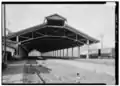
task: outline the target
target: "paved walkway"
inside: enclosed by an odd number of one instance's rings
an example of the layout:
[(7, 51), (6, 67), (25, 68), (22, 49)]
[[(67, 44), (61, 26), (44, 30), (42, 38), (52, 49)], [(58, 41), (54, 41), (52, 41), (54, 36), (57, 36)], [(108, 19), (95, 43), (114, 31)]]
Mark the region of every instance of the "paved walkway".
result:
[[(68, 60), (62, 60), (58, 59), (60, 60), (56, 59), (57, 60), (51, 59), (53, 60), (47, 60), (43, 63), (46, 63), (44, 65), (53, 70), (51, 72), (50, 74), (52, 74), (62, 79), (61, 80), (61, 81), (69, 83), (69, 82), (74, 83), (75, 83), (76, 79), (76, 73), (79, 72), (81, 77), (81, 83), (100, 83), (113, 84), (115, 83), (114, 68), (111, 68), (114, 66), (110, 66), (110, 67), (106, 65), (91, 63), (83, 62), (79, 62)], [(37, 60), (37, 63), (40, 64), (42, 63), (41, 61)]]
[(26, 61), (18, 61), (14, 62), (8, 63), (8, 67), (2, 72), (2, 82), (5, 83), (23, 83), (22, 79), (23, 79), (24, 63), (25, 65)]
[[(9, 63), (7, 69), (3, 71), (2, 82), (6, 84), (8, 83), (13, 84), (17, 83), (17, 84), (21, 83), (22, 84), (31, 84), (35, 83), (39, 84), (48, 83), (76, 83), (77, 78), (76, 73), (79, 72), (80, 74), (80, 82), (83, 83), (97, 83), (114, 84), (115, 82), (115, 80), (113, 76), (111, 76), (112, 74), (112, 72), (106, 72), (107, 70), (111, 71), (114, 70), (110, 67), (103, 65), (97, 65), (89, 63), (72, 61), (70, 60), (61, 60), (55, 59), (57, 60), (51, 59), (53, 60), (31, 60), (17, 61)], [(102, 71), (102, 73), (100, 69), (104, 69)], [(100, 66), (99, 67), (99, 68), (96, 67)]]
[(66, 64), (80, 68), (85, 69), (91, 71), (95, 71), (97, 73), (105, 73), (112, 76), (115, 76), (115, 66), (111, 65), (101, 64), (95, 63), (97, 64), (90, 62), (89, 62), (85, 61), (87, 62), (83, 61), (84, 62), (80, 61), (68, 60), (55, 60), (55, 62), (59, 63)]

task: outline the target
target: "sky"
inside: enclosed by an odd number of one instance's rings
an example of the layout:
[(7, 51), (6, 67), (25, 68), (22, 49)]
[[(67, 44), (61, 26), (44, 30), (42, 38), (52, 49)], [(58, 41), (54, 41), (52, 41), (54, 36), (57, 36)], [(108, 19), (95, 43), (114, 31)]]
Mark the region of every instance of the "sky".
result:
[[(12, 4), (6, 5), (6, 27), (13, 32), (16, 32), (30, 27), (35, 25), (42, 24), (44, 20), (45, 17), (55, 13), (57, 13), (62, 16), (66, 18), (67, 20), (67, 24), (73, 27), (82, 32), (87, 34), (92, 37), (97, 39), (100, 40), (100, 36), (103, 35), (103, 47), (114, 47), (115, 33), (115, 3), (110, 2), (112, 3), (102, 4)], [(97, 47), (100, 47), (100, 43), (99, 43), (93, 46)]]

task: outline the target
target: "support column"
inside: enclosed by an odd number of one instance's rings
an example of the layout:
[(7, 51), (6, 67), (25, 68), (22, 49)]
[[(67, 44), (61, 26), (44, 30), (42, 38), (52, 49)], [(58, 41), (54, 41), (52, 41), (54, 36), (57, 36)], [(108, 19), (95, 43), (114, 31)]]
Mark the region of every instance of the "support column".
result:
[(19, 42), (19, 36), (17, 36), (16, 39), (17, 42)]
[(72, 48), (72, 58), (73, 56), (73, 46)]
[(55, 52), (55, 58), (56, 56), (56, 50)]
[(60, 58), (61, 56), (61, 49), (60, 51)]
[(63, 50), (63, 58), (64, 56), (64, 48)]
[(56, 56), (56, 50), (55, 52), (55, 58)]
[(54, 56), (54, 51), (52, 51), (52, 56)]
[(78, 46), (78, 58), (80, 58), (80, 46)]
[(42, 57), (42, 52), (41, 55)]
[(55, 51), (53, 51), (53, 56), (55, 56)]
[(68, 58), (68, 47), (66, 51), (66, 55)]
[(59, 58), (60, 56), (60, 49), (59, 51)]
[(85, 58), (89, 59), (89, 40), (87, 40), (87, 57)]
[(62, 56), (62, 48), (61, 50), (61, 58)]
[(52, 52), (52, 57), (53, 55), (53, 50)]
[(52, 57), (53, 55), (53, 50), (52, 52)]
[(57, 56), (57, 49), (56, 51), (56, 58)]
[(56, 50), (55, 52), (55, 57), (56, 55)]
[(57, 49), (56, 51), (56, 58), (57, 56)]
[(58, 51), (58, 58), (59, 56), (59, 49)]
[[(19, 55), (19, 44), (18, 42), (17, 47), (17, 53), (15, 54)], [(19, 37), (18, 35), (16, 38), (17, 43), (18, 41), (19, 43)]]

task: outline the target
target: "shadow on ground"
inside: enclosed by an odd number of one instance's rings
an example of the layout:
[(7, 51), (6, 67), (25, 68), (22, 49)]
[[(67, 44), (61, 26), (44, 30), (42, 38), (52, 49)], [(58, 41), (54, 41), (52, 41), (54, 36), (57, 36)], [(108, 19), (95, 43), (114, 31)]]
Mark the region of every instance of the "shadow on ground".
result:
[(13, 75), (22, 73), (21, 70), (22, 67), (23, 69), (23, 65), (18, 65), (14, 64), (14, 65), (9, 66), (5, 69), (3, 70), (2, 75), (3, 76), (9, 75)]

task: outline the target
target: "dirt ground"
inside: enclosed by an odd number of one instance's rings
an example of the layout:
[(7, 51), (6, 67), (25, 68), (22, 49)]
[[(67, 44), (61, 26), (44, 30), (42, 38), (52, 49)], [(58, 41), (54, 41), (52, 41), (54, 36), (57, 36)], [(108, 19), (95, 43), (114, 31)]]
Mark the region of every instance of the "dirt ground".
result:
[[(7, 69), (3, 71), (2, 76), (3, 76), (2, 79), (3, 84), (8, 83), (25, 83), (29, 84), (36, 83), (71, 83), (79, 83), (77, 82), (84, 83), (103, 83), (112, 85), (115, 84), (114, 67), (114, 66), (102, 64), (77, 61), (65, 60), (51, 59), (47, 59), (49, 60), (30, 60), (18, 61), (10, 63), (9, 64)], [(81, 74), (78, 76), (81, 78), (78, 78), (77, 73)]]

